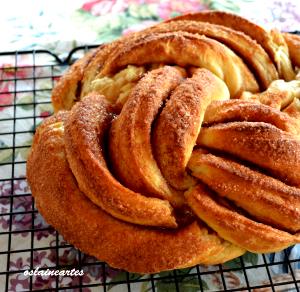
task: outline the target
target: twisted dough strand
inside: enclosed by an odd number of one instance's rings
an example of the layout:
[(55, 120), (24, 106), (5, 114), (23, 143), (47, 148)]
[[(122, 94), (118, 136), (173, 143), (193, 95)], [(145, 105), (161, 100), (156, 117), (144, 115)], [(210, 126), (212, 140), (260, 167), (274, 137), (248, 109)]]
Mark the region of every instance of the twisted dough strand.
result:
[(288, 186), (281, 182), (265, 175), (257, 171), (226, 158), (216, 156), (212, 154), (203, 153), (202, 151), (196, 150), (193, 153), (188, 166), (192, 171), (193, 175), (200, 179), (204, 183), (221, 196), (227, 198), (232, 201), (238, 206), (257, 219), (261, 222), (268, 223), (291, 232), (297, 232), (300, 228), (300, 189)]
[(205, 69), (196, 69), (192, 77), (187, 79), (176, 88), (170, 97), (157, 120), (153, 133), (153, 144), (158, 164), (164, 176), (173, 187), (180, 190), (184, 190), (196, 183), (186, 172), (186, 167), (199, 133), (206, 109), (213, 100), (224, 100), (230, 97), (228, 90), (224, 82), (209, 71)]
[(104, 157), (103, 142), (98, 143), (98, 141), (102, 141), (112, 118), (111, 112), (107, 103), (104, 97), (96, 95), (92, 95), (81, 103), (75, 105), (69, 117), (65, 123), (65, 146), (69, 164), (71, 169), (77, 180), (80, 189), (97, 205), (101, 207), (114, 216), (122, 220), (138, 224), (154, 226), (176, 227), (177, 225), (169, 202), (152, 198), (147, 198), (126, 188), (117, 181), (111, 174), (106, 164)]
[(251, 69), (251, 70), (258, 78), (258, 82), (262, 89), (266, 89), (272, 81), (279, 78), (276, 68), (266, 51), (257, 42), (247, 35), (234, 29), (229, 28), (222, 25), (211, 24), (206, 22), (201, 22), (193, 20), (189, 21), (185, 20), (179, 20), (168, 23), (163, 23), (154, 27), (148, 28), (149, 32), (153, 32), (162, 33), (174, 31), (185, 31), (190, 33), (203, 35), (216, 40), (224, 44), (228, 47), (244, 60)]
[(203, 128), (198, 137), (197, 144), (203, 146), (228, 153), (246, 161), (253, 163), (266, 170), (273, 175), (276, 176), (288, 184), (300, 187), (300, 137), (281, 130), (270, 124), (262, 122), (232, 122), (230, 123), (213, 125), (207, 128)]
[(129, 64), (143, 65), (150, 62), (155, 63), (174, 63), (180, 66), (194, 66), (206, 68), (225, 81), (232, 96), (237, 97), (245, 90), (252, 92), (258, 92), (259, 88), (258, 84), (252, 73), (239, 57), (228, 48), (222, 44), (212, 39), (207, 38), (203, 36), (180, 31), (171, 33), (156, 33), (145, 36), (136, 40), (128, 41), (124, 47), (113, 54), (107, 61), (101, 71), (101, 74), (108, 75)]
[(187, 20), (192, 20), (225, 26), (234, 30), (242, 32), (249, 36), (264, 48), (265, 51), (269, 54), (273, 61), (276, 66), (279, 73), (279, 77), (289, 81), (295, 78), (295, 74), (293, 68), (292, 63), (289, 56), (289, 49), (283, 38), (279, 32), (275, 30), (273, 30), (269, 33), (259, 26), (239, 16), (224, 12), (218, 11), (205, 11), (202, 13), (188, 14), (181, 16), (176, 17), (170, 21)]
[[(152, 154), (151, 143), (151, 126), (163, 101), (167, 98), (171, 91), (178, 85), (185, 74), (175, 67), (167, 67), (154, 70), (147, 74), (138, 84), (132, 92), (120, 115), (115, 120), (112, 125), (110, 133), (110, 146), (111, 160), (114, 170), (123, 183), (132, 189), (136, 191), (147, 193), (168, 200), (175, 205), (183, 205), (183, 194), (178, 192), (168, 185), (161, 173)], [(119, 152), (114, 150), (119, 148)]]
[(194, 212), (223, 238), (237, 245), (245, 248), (249, 251), (262, 253), (265, 252), (276, 252), (300, 241), (299, 235), (294, 236), (286, 232), (276, 229), (264, 224), (258, 223), (240, 214), (235, 210), (231, 210), (215, 200), (211, 194), (206, 188), (199, 184), (194, 188), (185, 193), (187, 199)]
[(270, 124), (277, 128), (295, 135), (300, 135), (300, 120), (292, 117), (286, 113), (278, 111), (271, 107), (258, 103), (254, 103), (249, 101), (235, 100), (229, 100), (225, 102), (212, 102), (207, 109), (205, 113), (204, 121), (204, 125), (207, 126), (219, 123), (224, 123), (238, 121), (258, 122), (262, 122)]

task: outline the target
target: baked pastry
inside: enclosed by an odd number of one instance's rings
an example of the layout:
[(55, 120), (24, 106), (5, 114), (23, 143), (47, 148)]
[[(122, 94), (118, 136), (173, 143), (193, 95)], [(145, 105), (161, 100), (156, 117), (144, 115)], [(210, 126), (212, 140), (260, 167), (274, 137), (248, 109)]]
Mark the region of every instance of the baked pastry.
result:
[(228, 13), (208, 11), (179, 17), (104, 45), (77, 61), (61, 79), (53, 90), (52, 99), (56, 114), (43, 122), (36, 132), (27, 165), (27, 175), (37, 207), (46, 220), (52, 225), (70, 242), (83, 251), (105, 261), (114, 267), (140, 273), (150, 273), (202, 264), (219, 264), (239, 256), (246, 251), (259, 252), (276, 252), (300, 241), (300, 131), (299, 82), (296, 78), (297, 44), (291, 42), (292, 36), (275, 31), (270, 32), (240, 17)]

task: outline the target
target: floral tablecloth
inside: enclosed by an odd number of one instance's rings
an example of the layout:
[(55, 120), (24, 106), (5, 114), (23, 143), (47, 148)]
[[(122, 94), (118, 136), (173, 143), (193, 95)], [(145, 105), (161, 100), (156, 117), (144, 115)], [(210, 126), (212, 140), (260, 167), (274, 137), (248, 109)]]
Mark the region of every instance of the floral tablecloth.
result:
[(96, 0), (90, 1), (78, 0), (68, 1), (62, 5), (58, 0), (47, 1), (43, 0), (37, 1), (30, 0), (24, 1), (5, 1), (5, 5), (0, 8), (0, 28), (1, 42), (0, 51), (11, 51), (24, 49), (43, 48), (48, 49), (58, 54), (65, 54), (73, 47), (84, 44), (97, 44), (109, 41), (116, 38), (122, 34), (141, 29), (162, 20), (184, 13), (198, 11), (205, 9), (213, 9), (231, 11), (246, 17), (267, 28), (276, 27), (281, 30), (286, 31), (300, 30), (300, 0), (279, 0), (271, 1), (249, 0), (191, 0), (181, 1), (175, 0), (171, 1), (145, 0)]
[[(32, 263), (34, 267), (54, 267), (59, 259), (59, 265), (74, 265), (83, 264), (85, 274), (81, 280), (77, 277), (33, 277), (32, 286), (36, 289), (63, 287), (73, 285), (98, 283), (105, 278), (111, 291), (126, 291), (128, 286), (113, 284), (128, 279), (125, 272), (93, 264), (97, 260), (84, 254), (79, 257), (78, 251), (66, 243), (60, 235), (56, 238), (56, 233), (35, 210), (25, 176), (25, 164), (34, 129), (44, 118), (52, 113), (50, 101), (51, 89), (60, 75), (64, 72), (66, 66), (44, 66), (46, 64), (55, 64), (55, 60), (47, 55), (35, 56), (34, 65), (44, 65), (33, 69), (33, 61), (31, 53), (17, 56), (0, 56), (0, 203), (0, 292), (5, 290), (6, 276), (2, 272), (7, 271), (7, 260), (10, 272), (29, 269)], [(121, 0), (107, 1), (103, 0), (85, 1), (81, 0), (67, 1), (6, 1), (5, 7), (0, 8), (1, 52), (19, 50), (46, 49), (64, 58), (71, 49), (80, 45), (97, 44), (109, 41), (129, 32), (139, 30), (160, 21), (186, 12), (213, 9), (232, 11), (253, 20), (267, 28), (276, 27), (283, 31), (293, 31), (300, 30), (300, 1), (214, 0), (167, 1), (147, 0)], [(269, 272), (274, 283), (292, 281), (294, 277), (300, 279), (300, 262), (292, 262), (290, 266), (282, 264), (270, 266), (268, 271), (264, 266), (265, 262), (272, 263), (284, 261), (287, 256), (291, 260), (298, 260), (300, 256), (300, 245), (280, 253), (263, 256), (248, 253), (243, 257), (245, 266), (259, 265), (255, 269), (247, 269), (247, 279), (242, 271), (237, 269), (241, 267), (240, 260), (229, 262), (223, 268), (236, 268), (237, 271), (224, 272), (227, 289), (246, 287), (246, 280), (253, 285), (269, 285)], [(200, 271), (204, 272), (201, 279), (202, 289), (209, 290), (223, 289), (223, 282), (219, 273), (204, 273), (210, 271), (218, 271), (220, 267), (200, 267)], [(22, 291), (30, 288), (29, 278), (20, 273), (11, 273), (8, 279), (8, 291)], [(196, 269), (184, 269), (176, 273), (193, 275), (179, 282), (180, 291), (198, 291), (199, 280), (193, 273)], [(152, 276), (157, 291), (175, 291), (174, 283), (165, 279), (174, 272), (167, 272)], [(142, 281), (132, 287), (132, 291), (151, 291), (150, 281)], [(277, 286), (276, 291), (295, 291), (295, 285)], [(130, 273), (129, 278), (133, 280), (145, 279), (150, 277)], [(12, 234), (9, 241), (8, 230), (21, 231)], [(270, 291), (270, 288), (260, 288), (252, 291)], [(15, 252), (11, 253), (8, 261), (7, 249)], [(92, 291), (94, 288), (84, 288), (83, 291)], [(33, 233), (24, 230), (39, 229)], [(162, 277), (161, 281), (155, 281), (156, 277)], [(17, 131), (13, 139), (12, 131)], [(32, 253), (28, 250), (32, 248), (36, 249)], [(16, 64), (20, 69), (14, 70)], [(56, 245), (61, 246), (57, 252)], [(294, 274), (289, 273), (292, 267)], [(16, 146), (14, 152), (11, 146)], [(17, 117), (14, 124), (13, 117)], [(8, 215), (12, 211), (14, 215)]]

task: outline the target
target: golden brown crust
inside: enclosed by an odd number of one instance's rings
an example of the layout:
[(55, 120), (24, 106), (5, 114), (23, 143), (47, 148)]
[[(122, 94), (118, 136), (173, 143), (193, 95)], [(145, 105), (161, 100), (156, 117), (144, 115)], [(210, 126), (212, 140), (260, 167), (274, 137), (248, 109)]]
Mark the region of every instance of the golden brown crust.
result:
[(173, 187), (180, 190), (185, 190), (190, 186), (196, 183), (186, 172), (186, 166), (192, 153), (197, 137), (199, 134), (203, 118), (207, 107), (211, 101), (221, 99), (229, 99), (229, 93), (225, 83), (209, 71), (205, 69), (199, 69), (194, 72), (193, 76), (180, 84), (174, 91), (167, 102), (158, 119), (153, 133), (153, 144), (158, 164), (164, 176)]
[(113, 43), (111, 43), (103, 45), (90, 61), (88, 65), (86, 67), (83, 73), (82, 78), (82, 88), (80, 93), (80, 97), (81, 99), (85, 97), (90, 91), (91, 93), (91, 83), (97, 75), (103, 66), (108, 56), (114, 52), (118, 47), (117, 43), (122, 43), (122, 39), (120, 39), (120, 40)]
[(170, 33), (153, 33), (140, 38), (127, 41), (125, 46), (110, 56), (101, 71), (105, 76), (113, 73), (129, 64), (142, 65), (149, 63), (167, 63), (176, 64), (183, 67), (188, 66), (193, 66), (206, 68), (223, 80), (227, 85), (232, 96), (237, 97), (245, 90), (256, 93), (259, 89), (257, 82), (253, 75), (241, 59), (228, 48), (222, 44), (206, 37), (179, 31)]
[[(174, 18), (167, 22), (157, 25), (145, 30), (125, 36), (100, 48), (91, 56), (84, 57), (85, 61), (74, 64), (67, 75), (59, 81), (53, 93), (53, 101), (56, 112), (60, 109), (69, 109), (75, 102), (94, 90), (92, 84), (94, 80), (108, 73), (111, 62), (124, 50), (130, 51), (134, 47), (140, 47), (140, 58), (133, 58), (132, 62), (143, 64), (150, 60), (150, 63), (163, 61), (182, 65), (187, 63), (196, 66), (200, 65), (210, 70), (218, 76), (227, 78), (233, 95), (238, 96), (241, 92), (232, 90), (230, 81), (236, 73), (245, 83), (242, 88), (253, 92), (257, 91), (257, 84), (254, 84), (252, 78), (239, 60), (240, 56), (257, 78), (261, 89), (265, 89), (271, 82), (279, 77), (289, 80), (293, 79), (295, 75), (291, 65), (287, 45), (282, 35), (276, 30), (269, 32), (249, 21), (233, 14), (215, 11), (207, 11), (199, 13), (186, 15)], [(205, 36), (210, 40), (215, 40), (220, 44), (224, 44), (226, 56), (228, 50), (235, 52), (233, 60), (231, 55), (226, 62), (225, 68), (229, 64), (236, 63), (234, 72), (230, 68), (226, 71), (221, 65), (219, 69), (212, 65), (203, 63), (199, 57), (192, 57), (188, 62), (182, 58), (182, 52), (171, 47), (157, 44), (156, 51), (148, 48), (146, 43), (150, 41), (149, 46), (153, 46), (155, 36), (168, 33), (174, 37), (188, 33), (197, 39), (200, 35)], [(180, 41), (169, 41), (171, 36), (163, 38), (162, 42), (175, 42), (181, 49)], [(293, 56), (297, 56), (296, 51), (298, 47), (294, 47)], [(191, 54), (191, 49), (187, 49), (186, 55)], [(185, 43), (193, 44), (193, 38)], [(206, 50), (205, 46), (199, 52)], [(236, 86), (238, 81), (234, 80)], [(276, 69), (272, 63), (276, 64)]]
[(210, 188), (216, 192), (219, 196), (224, 197), (232, 201), (248, 213), (261, 222), (275, 226), (284, 230), (288, 230), (292, 232), (296, 232), (300, 230), (300, 188), (291, 187), (277, 180), (236, 162), (228, 159), (211, 154), (206, 154), (201, 151), (194, 151), (189, 162), (189, 167), (192, 171), (194, 176), (198, 178)]
[(194, 212), (223, 238), (250, 251), (262, 253), (265, 252), (275, 252), (283, 249), (293, 244), (300, 242), (299, 234), (294, 236), (288, 233), (254, 221), (240, 214), (234, 210), (230, 210), (214, 199), (210, 191), (202, 185), (200, 184), (185, 193), (188, 202)]
[(300, 53), (299, 55), (300, 47), (300, 36), (298, 35), (287, 33), (283, 33), (283, 36), (287, 44), (289, 49), (289, 53), (291, 58), (292, 63), (296, 66), (300, 67)]
[(125, 221), (144, 225), (170, 227), (176, 227), (177, 225), (169, 202), (153, 198), (148, 198), (123, 186), (112, 176), (107, 166), (104, 156), (104, 147), (103, 140), (112, 118), (112, 113), (104, 97), (95, 94), (86, 97), (82, 103), (76, 105), (71, 112), (69, 117), (65, 123), (65, 143), (68, 160), (71, 169), (77, 180), (79, 188), (97, 205), (101, 207), (114, 216)]
[(166, 66), (147, 73), (141, 80), (132, 92), (120, 115), (113, 122), (110, 133), (110, 143), (109, 148), (111, 161), (114, 171), (124, 184), (133, 190), (156, 196), (163, 199), (167, 199), (170, 203), (176, 206), (183, 204), (183, 194), (173, 189), (166, 181), (162, 175), (153, 155), (151, 145), (151, 126), (158, 113), (160, 107), (162, 103), (179, 84), (184, 76), (176, 67)]
[(232, 122), (224, 124), (218, 124), (207, 128), (203, 128), (200, 133), (197, 140), (198, 145), (225, 152), (244, 160), (253, 163), (266, 170), (286, 183), (295, 186), (300, 186), (300, 137), (281, 130), (272, 125), (262, 122)]
[(300, 99), (298, 98), (294, 98), (292, 102), (285, 108), (284, 108), (283, 112), (287, 113), (289, 116), (293, 117), (299, 121), (300, 121)]
[(160, 24), (149, 29), (150, 32), (158, 32), (185, 31), (191, 33), (203, 35), (216, 40), (224, 44), (233, 50), (238, 55), (250, 65), (254, 72), (258, 77), (260, 83), (263, 89), (268, 87), (273, 80), (278, 79), (278, 74), (274, 65), (269, 56), (257, 42), (247, 35), (232, 28), (221, 25), (213, 24), (205, 22), (199, 22), (196, 17), (195, 20), (178, 20)]
[(259, 103), (255, 103), (250, 101), (232, 100), (226, 101), (216, 101), (211, 103), (207, 109), (205, 113), (204, 122), (205, 126), (211, 125), (219, 123), (224, 123), (237, 121), (260, 122), (264, 122), (273, 125), (278, 128), (282, 130), (296, 135), (300, 135), (300, 120), (292, 117), (284, 112), (281, 112), (273, 108)]
[(234, 30), (240, 31), (248, 35), (253, 39), (257, 40), (261, 44), (265, 44), (268, 40), (269, 37), (267, 33), (263, 28), (248, 20), (244, 18), (234, 14), (222, 11), (211, 11), (207, 10), (209, 11), (205, 11), (198, 13), (190, 13), (176, 17), (166, 21), (166, 22), (170, 22), (184, 20), (189, 20), (205, 22), (216, 24), (231, 28)]
[(102, 47), (100, 47), (95, 50), (88, 53), (82, 58), (76, 61), (64, 75), (60, 79), (56, 85), (53, 89), (51, 98), (55, 113), (61, 109), (70, 110), (77, 100), (78, 101), (80, 99), (81, 85), (81, 81), (83, 77), (85, 70), (89, 63), (98, 52), (102, 50)]
[(168, 20), (169, 22), (181, 20), (191, 20), (211, 23), (225, 26), (244, 33), (249, 36), (264, 48), (265, 50), (270, 56), (277, 68), (278, 69), (280, 78), (284, 78), (286, 80), (290, 80), (294, 79), (295, 75), (291, 62), (289, 58), (289, 52), (288, 48), (281, 35), (277, 30), (273, 30), (269, 33), (259, 26), (250, 21), (239, 16), (230, 13), (219, 11), (204, 11), (199, 13), (192, 13), (181, 16)]
[(113, 267), (122, 268), (130, 271), (142, 273), (152, 273), (164, 270), (187, 267), (203, 262), (207, 264), (223, 262), (243, 254), (244, 250), (233, 246), (207, 230), (203, 225), (195, 222), (177, 230), (171, 231), (156, 229), (148, 229), (144, 227), (123, 222), (109, 215), (90, 201), (84, 194), (80, 192), (71, 172), (65, 157), (63, 128), (54, 131), (53, 125), (67, 118), (67, 113), (62, 113), (47, 120), (38, 130), (33, 147), (32, 153), (28, 161), (27, 174), (37, 206), (49, 224), (53, 225), (57, 230), (63, 234), (65, 239), (83, 251), (109, 263)]
[[(106, 261), (113, 266), (135, 272), (145, 273), (191, 266), (195, 264), (218, 264), (240, 255), (246, 250), (257, 252), (273, 252), (299, 242), (300, 218), (300, 104), (300, 83), (296, 80), (285, 82), (295, 77), (284, 36), (276, 30), (269, 32), (240, 17), (221, 12), (205, 12), (177, 18), (104, 45), (74, 64), (54, 89), (52, 99), (56, 110), (67, 109), (48, 119), (37, 129), (28, 163), (28, 178), (39, 209), (49, 223), (59, 230), (66, 239), (84, 251)], [(287, 80), (275, 80), (281, 77)]]

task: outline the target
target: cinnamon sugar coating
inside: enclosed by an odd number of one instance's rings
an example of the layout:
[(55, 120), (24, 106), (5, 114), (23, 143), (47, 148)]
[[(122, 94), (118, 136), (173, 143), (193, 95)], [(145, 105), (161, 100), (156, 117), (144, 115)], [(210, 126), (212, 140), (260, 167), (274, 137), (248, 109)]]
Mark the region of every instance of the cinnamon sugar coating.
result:
[(178, 17), (102, 46), (75, 63), (53, 89), (52, 100), (56, 114), (43, 122), (36, 132), (27, 166), (27, 175), (37, 207), (48, 223), (52, 224), (66, 239), (83, 251), (105, 261), (114, 267), (140, 273), (150, 273), (202, 264), (221, 264), (246, 252), (275, 252), (300, 242), (300, 80), (296, 73), (299, 53), (298, 38), (273, 30), (269, 32), (253, 23), (238, 16), (222, 12), (207, 11)]

